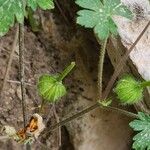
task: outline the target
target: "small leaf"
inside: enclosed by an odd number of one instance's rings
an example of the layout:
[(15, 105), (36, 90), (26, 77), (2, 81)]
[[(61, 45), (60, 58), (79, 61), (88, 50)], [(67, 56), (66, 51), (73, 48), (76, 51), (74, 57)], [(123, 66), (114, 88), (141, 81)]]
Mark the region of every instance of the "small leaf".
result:
[(48, 101), (51, 102), (55, 102), (60, 98), (66, 94), (66, 89), (64, 85), (63, 86), (62, 81), (58, 81), (58, 76), (42, 75), (39, 79), (38, 85), (38, 89), (39, 93), (42, 97), (43, 99)]
[(143, 92), (144, 88), (141, 86), (141, 82), (135, 80), (132, 76), (127, 75), (125, 76), (121, 79), (118, 82), (116, 88), (115, 86), (115, 90), (114, 90), (118, 97), (121, 103), (126, 104), (133, 104), (141, 100), (143, 96)]
[(97, 34), (100, 39), (104, 39), (108, 38), (109, 34), (111, 33), (115, 35), (117, 34), (117, 27), (113, 20), (112, 19), (113, 16), (116, 15), (122, 16), (130, 19), (133, 17), (132, 13), (127, 8), (127, 7), (122, 4), (120, 0), (103, 0), (104, 4), (102, 4), (101, 0), (76, 0), (76, 3), (80, 6), (84, 8), (84, 9), (78, 12), (77, 23), (88, 28), (94, 28), (94, 32)]
[(47, 75), (43, 75), (39, 78), (38, 87), (39, 94), (41, 95), (43, 99), (51, 102), (55, 102), (56, 101), (60, 98), (66, 94), (66, 89), (62, 82), (66, 76), (70, 73), (75, 66), (75, 62), (71, 62), (71, 64), (64, 69), (60, 74), (56, 76), (52, 75), (53, 76)]
[(132, 127), (134, 131), (138, 131), (140, 132), (136, 134), (133, 138), (134, 142), (132, 146), (133, 149), (138, 150), (150, 150), (150, 116), (142, 112), (140, 112), (138, 113), (139, 119), (137, 119), (133, 121), (130, 124), (129, 123), (130, 127)]
[(27, 5), (33, 9), (34, 10), (36, 10), (38, 6), (44, 10), (49, 9), (53, 9), (54, 8), (54, 4), (53, 0), (27, 0)]

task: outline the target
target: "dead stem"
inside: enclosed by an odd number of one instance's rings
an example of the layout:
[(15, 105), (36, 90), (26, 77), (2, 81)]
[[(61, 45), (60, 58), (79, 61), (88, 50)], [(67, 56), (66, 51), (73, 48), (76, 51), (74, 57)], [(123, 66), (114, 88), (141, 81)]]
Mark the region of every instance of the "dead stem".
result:
[[(19, 71), (21, 86), (21, 94), (22, 98), (21, 102), (22, 108), (23, 119), (24, 129), (26, 126), (27, 119), (26, 110), (25, 95), (25, 73), (24, 69), (25, 71), (24, 67), (25, 69), (24, 62), (25, 62), (24, 57), (24, 53), (25, 49), (24, 44), (24, 18), (22, 24), (20, 22), (19, 27)], [(20, 1), (22, 2), (22, 7), (23, 5), (22, 11), (25, 12), (26, 4), (26, 0), (24, 0)], [(25, 147), (26, 150), (31, 150), (31, 148), (30, 144), (27, 144)]]
[(23, 117), (24, 128), (25, 128), (27, 120), (26, 116), (26, 112), (25, 97), (25, 90), (24, 75), (24, 26), (23, 24), (19, 24), (19, 69), (20, 67), (19, 72), (20, 78), (21, 90), (22, 102), (21, 100), (22, 105), (22, 109)]
[[(21, 82), (19, 81), (11, 80), (7, 80), (8, 83), (21, 84)], [(31, 83), (25, 82), (25, 85), (33, 87), (37, 86), (33, 84), (35, 83)]]
[[(61, 146), (61, 127), (58, 127), (58, 150)], [(56, 119), (56, 122), (59, 123), (60, 121), (60, 119), (56, 111), (56, 108), (54, 103), (53, 105), (53, 112)]]
[(3, 95), (2, 95), (4, 90), (5, 90), (6, 85), (8, 77), (9, 77), (9, 72), (11, 68), (11, 66), (13, 59), (14, 53), (16, 49), (18, 38), (19, 29), (17, 25), (17, 27), (15, 37), (13, 43), (11, 52), (9, 58), (8, 63), (5, 74), (4, 79), (2, 85), (2, 87), (0, 93), (0, 99), (2, 99)]

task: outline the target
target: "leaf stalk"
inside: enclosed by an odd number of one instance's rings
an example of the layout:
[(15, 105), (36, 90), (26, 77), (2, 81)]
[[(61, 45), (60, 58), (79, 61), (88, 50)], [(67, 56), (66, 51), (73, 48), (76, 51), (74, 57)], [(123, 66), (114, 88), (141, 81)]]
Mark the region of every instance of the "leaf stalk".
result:
[(104, 60), (106, 51), (107, 39), (107, 38), (103, 41), (102, 45), (102, 49), (101, 47), (99, 56), (98, 69), (98, 85), (97, 83), (98, 89), (98, 99), (101, 99), (102, 95), (102, 91), (103, 87), (102, 86), (103, 72)]
[(58, 81), (62, 81), (72, 70), (75, 66), (75, 62), (71, 62), (71, 64), (65, 68), (65, 69), (60, 75), (59, 74)]
[(143, 81), (141, 84), (142, 87), (144, 88), (148, 86), (150, 86), (150, 81)]

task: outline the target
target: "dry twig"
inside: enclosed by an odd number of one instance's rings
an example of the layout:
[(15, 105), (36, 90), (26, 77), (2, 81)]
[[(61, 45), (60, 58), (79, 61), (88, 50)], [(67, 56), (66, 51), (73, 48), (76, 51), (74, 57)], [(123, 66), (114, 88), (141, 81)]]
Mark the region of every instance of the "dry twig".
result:
[(0, 99), (2, 99), (3, 94), (2, 96), (4, 90), (5, 90), (6, 85), (8, 77), (9, 77), (9, 72), (11, 68), (12, 60), (13, 60), (14, 52), (15, 52), (18, 39), (18, 35), (19, 31), (18, 25), (17, 27), (15, 37), (14, 42), (13, 40), (12, 50), (10, 54), (8, 63), (5, 74), (2, 86), (0, 93)]

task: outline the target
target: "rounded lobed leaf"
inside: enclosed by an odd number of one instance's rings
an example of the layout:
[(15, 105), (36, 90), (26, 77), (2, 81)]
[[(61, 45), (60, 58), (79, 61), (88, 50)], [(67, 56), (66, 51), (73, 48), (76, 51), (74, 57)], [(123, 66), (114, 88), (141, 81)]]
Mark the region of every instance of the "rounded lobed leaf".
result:
[(39, 94), (42, 96), (43, 99), (48, 101), (50, 102), (54, 102), (59, 101), (57, 100), (66, 94), (66, 89), (64, 85), (63, 86), (62, 81), (58, 81), (57, 78), (58, 78), (57, 76), (43, 75), (39, 78), (38, 87)]
[(76, 4), (77, 4), (84, 9), (78, 12), (77, 23), (87, 28), (94, 28), (94, 31), (101, 40), (107, 39), (110, 34), (117, 35), (117, 27), (115, 23), (112, 18), (113, 18), (114, 15), (126, 17), (126, 18), (131, 19), (132, 17), (133, 16), (131, 11), (127, 9), (127, 7), (122, 4), (121, 0), (103, 0), (103, 5), (101, 0), (76, 0)]
[(127, 75), (125, 76), (120, 80), (118, 82), (116, 88), (115, 86), (115, 90), (114, 90), (118, 97), (118, 98), (122, 104), (133, 104), (141, 100), (143, 96), (143, 88), (140, 83), (142, 83), (137, 81), (131, 76)]

